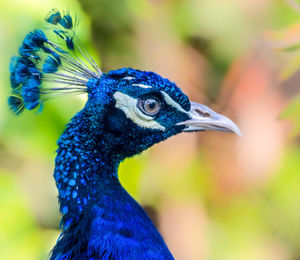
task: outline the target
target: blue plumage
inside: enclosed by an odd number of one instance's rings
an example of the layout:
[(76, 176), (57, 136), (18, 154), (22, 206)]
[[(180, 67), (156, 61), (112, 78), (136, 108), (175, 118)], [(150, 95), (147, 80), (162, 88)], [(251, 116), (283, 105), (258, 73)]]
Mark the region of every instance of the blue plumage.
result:
[(61, 19), (61, 15), (59, 11), (55, 9), (52, 9), (48, 14), (46, 18), (44, 19), (49, 23), (55, 25), (56, 25), (60, 22), (62, 18)]
[(66, 29), (72, 29), (73, 25), (73, 20), (70, 14), (66, 13), (59, 21), (59, 24), (65, 28)]
[(15, 96), (10, 96), (8, 99), (9, 108), (17, 115), (22, 112), (24, 108), (23, 101), (22, 99)]
[(60, 59), (61, 58), (57, 59), (53, 58), (52, 56), (48, 56), (45, 61), (43, 65), (43, 72), (46, 73), (53, 73), (57, 71), (59, 66), (60, 64), (61, 66)]
[(36, 30), (26, 36), (19, 51), (20, 57), (14, 58), (11, 65), (11, 77), (12, 95), (8, 100), (10, 108), (18, 115), (25, 109), (32, 110), (54, 95), (68, 93), (87, 93), (88, 100), (84, 108), (74, 116), (59, 139), (54, 173), (62, 217), (61, 225), (62, 233), (51, 253), (50, 259), (174, 259), (161, 236), (145, 212), (123, 188), (118, 179), (118, 166), (126, 158), (142, 152), (157, 143), (183, 131), (201, 131), (210, 129), (240, 132), (233, 122), (202, 105), (190, 102), (187, 96), (172, 82), (154, 73), (125, 68), (106, 73), (102, 73), (94, 61), (78, 44), (73, 28), (76, 23), (68, 12), (63, 14), (56, 10), (52, 10), (45, 20), (54, 28), (50, 30), (60, 43), (53, 42), (42, 30)]

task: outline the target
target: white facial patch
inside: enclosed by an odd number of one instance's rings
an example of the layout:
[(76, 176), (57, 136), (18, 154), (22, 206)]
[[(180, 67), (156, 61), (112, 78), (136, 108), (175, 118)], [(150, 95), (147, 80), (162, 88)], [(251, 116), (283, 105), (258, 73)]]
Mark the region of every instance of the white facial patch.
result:
[(136, 86), (142, 88), (151, 88), (153, 87), (149, 85), (139, 84), (132, 84), (132, 86)]
[(160, 92), (162, 93), (167, 104), (175, 108), (179, 111), (183, 113), (184, 113), (188, 114), (188, 111), (184, 110), (180, 105), (169, 96), (166, 92), (162, 91)]
[(161, 125), (157, 122), (150, 116), (145, 115), (137, 106), (138, 100), (127, 95), (121, 92), (116, 92), (113, 96), (116, 102), (116, 107), (120, 109), (125, 113), (126, 117), (130, 119), (136, 124), (144, 128), (155, 129), (165, 131), (165, 127)]

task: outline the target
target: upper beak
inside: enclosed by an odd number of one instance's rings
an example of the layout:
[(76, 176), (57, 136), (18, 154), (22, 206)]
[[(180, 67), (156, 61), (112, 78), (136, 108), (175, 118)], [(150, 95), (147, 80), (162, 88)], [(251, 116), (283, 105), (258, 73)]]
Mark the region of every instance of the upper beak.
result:
[(177, 125), (184, 125), (187, 127), (183, 131), (187, 132), (190, 131), (216, 130), (224, 132), (231, 132), (235, 133), (241, 137), (241, 132), (235, 123), (228, 118), (222, 115), (215, 112), (209, 108), (204, 105), (193, 102), (191, 102), (191, 108), (189, 112), (190, 118), (189, 120), (177, 123)]

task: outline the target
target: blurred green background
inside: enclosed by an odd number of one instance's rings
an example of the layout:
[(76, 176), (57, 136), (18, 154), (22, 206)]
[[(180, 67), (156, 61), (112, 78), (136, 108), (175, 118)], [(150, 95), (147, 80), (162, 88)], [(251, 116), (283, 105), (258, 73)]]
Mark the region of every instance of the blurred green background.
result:
[(42, 20), (51, 8), (69, 9), (80, 16), (79, 37), (104, 71), (122, 67), (131, 67), (154, 71), (175, 81), (193, 100), (204, 103), (232, 118), (240, 127), (243, 134), (241, 138), (227, 134), (215, 132), (179, 135), (155, 146), (141, 155), (126, 161), (121, 165), (120, 174), (121, 181), (131, 194), (150, 212), (176, 259), (215, 260), (275, 260), (300, 260), (300, 98), (298, 94), (300, 89), (300, 3), (294, 0), (79, 0), (0, 0), (0, 181), (0, 259), (46, 259), (48, 252), (54, 245), (59, 233), (59, 216), (56, 196), (57, 191), (52, 177), (56, 146), (56, 142), (68, 121), (84, 105), (85, 97), (66, 97), (48, 102), (42, 113), (27, 112), (16, 118), (8, 109), (6, 100), (9, 93), (9, 63), (28, 31), (45, 25)]

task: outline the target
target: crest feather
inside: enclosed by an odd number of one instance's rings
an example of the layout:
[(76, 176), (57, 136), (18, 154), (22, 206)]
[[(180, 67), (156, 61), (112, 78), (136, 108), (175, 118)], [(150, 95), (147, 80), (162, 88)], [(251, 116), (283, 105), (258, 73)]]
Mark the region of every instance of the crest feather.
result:
[[(95, 62), (81, 45), (77, 37), (74, 29), (78, 23), (77, 17), (73, 18), (69, 11), (62, 13), (56, 9), (52, 9), (45, 18), (49, 28), (46, 34), (43, 30), (39, 29), (27, 34), (19, 50), (19, 57), (12, 57), (10, 68), (11, 76), (10, 76), (12, 91), (12, 96), (9, 97), (8, 102), (11, 110), (17, 114), (21, 113), (25, 109), (32, 110), (48, 99), (59, 94), (70, 93), (78, 94), (87, 92), (87, 83), (92, 78), (100, 78), (102, 73)], [(53, 86), (53, 84), (60, 84), (60, 87)]]

